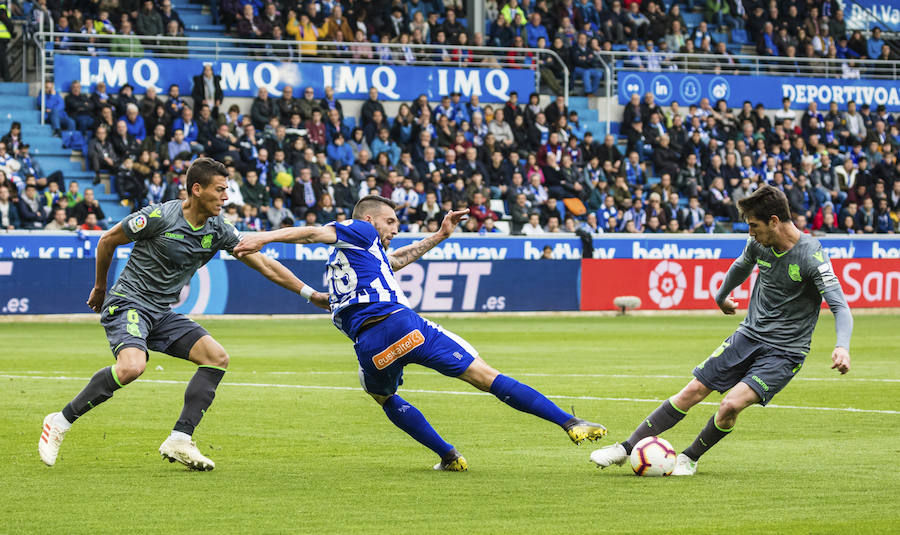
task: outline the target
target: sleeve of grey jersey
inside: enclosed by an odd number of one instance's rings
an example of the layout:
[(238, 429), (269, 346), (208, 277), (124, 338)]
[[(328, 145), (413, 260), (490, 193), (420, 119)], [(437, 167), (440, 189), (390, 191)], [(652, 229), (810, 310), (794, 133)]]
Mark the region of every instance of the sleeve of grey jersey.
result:
[(750, 275), (755, 265), (756, 260), (753, 248), (752, 237), (748, 241), (741, 255), (731, 265), (715, 298), (716, 303), (723, 303), (732, 290), (744, 282)]
[(816, 254), (821, 255), (812, 257), (814, 261), (810, 262), (809, 268), (809, 274), (828, 305), (835, 318), (836, 346), (843, 347), (849, 351), (850, 338), (852, 334), (853, 320), (852, 315), (839, 281), (833, 271), (830, 261), (820, 249)]

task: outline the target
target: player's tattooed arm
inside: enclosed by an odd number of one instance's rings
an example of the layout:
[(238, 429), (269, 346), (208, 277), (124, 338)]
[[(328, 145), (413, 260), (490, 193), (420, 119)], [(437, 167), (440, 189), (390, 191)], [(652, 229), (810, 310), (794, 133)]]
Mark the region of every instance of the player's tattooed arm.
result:
[(468, 211), (464, 210), (461, 211), (451, 211), (447, 213), (443, 220), (441, 227), (438, 231), (424, 239), (404, 247), (398, 249), (389, 255), (389, 259), (393, 270), (399, 270), (420, 258), (428, 251), (450, 236), (459, 224), (462, 221), (467, 217)]

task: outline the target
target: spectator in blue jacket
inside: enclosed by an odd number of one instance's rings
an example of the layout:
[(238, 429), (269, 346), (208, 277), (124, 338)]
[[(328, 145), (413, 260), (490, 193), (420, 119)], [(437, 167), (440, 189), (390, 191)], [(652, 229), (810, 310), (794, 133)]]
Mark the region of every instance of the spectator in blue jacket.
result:
[(139, 109), (137, 105), (129, 103), (126, 109), (126, 114), (118, 119), (126, 122), (128, 134), (134, 136), (137, 141), (142, 142), (146, 137), (146, 131), (144, 119), (139, 113)]
[(867, 41), (867, 54), (868, 58), (873, 59), (878, 58), (881, 53), (881, 49), (884, 44), (884, 41), (881, 37), (881, 30), (879, 27), (875, 27)]
[(541, 25), (541, 15), (535, 11), (531, 16), (531, 21), (525, 27), (527, 39), (527, 44), (529, 48), (537, 48), (539, 38), (544, 37), (546, 43), (550, 41), (548, 33), (545, 27)]
[(197, 124), (193, 119), (193, 113), (190, 107), (184, 106), (181, 112), (181, 117), (177, 118), (173, 123), (173, 131), (178, 130), (182, 130), (184, 137), (184, 141), (190, 144), (192, 151), (196, 153), (202, 152), (203, 148), (197, 141), (199, 134), (199, 129)]
[(376, 156), (382, 152), (386, 153), (392, 166), (396, 166), (400, 158), (401, 150), (397, 143), (390, 139), (390, 131), (386, 128), (381, 128), (377, 136), (370, 145), (371, 151)]
[(345, 139), (343, 134), (338, 132), (332, 141), (327, 145), (326, 152), (329, 163), (332, 167), (352, 166), (355, 160), (352, 148), (345, 144)]
[[(51, 125), (54, 136), (60, 136), (62, 130), (70, 131), (76, 129), (76, 122), (66, 114), (64, 101), (62, 97), (58, 95), (55, 89), (55, 85), (53, 81), (46, 81), (44, 91), (44, 96), (45, 118)], [(41, 105), (41, 96), (36, 97), (37, 108), (40, 109)]]

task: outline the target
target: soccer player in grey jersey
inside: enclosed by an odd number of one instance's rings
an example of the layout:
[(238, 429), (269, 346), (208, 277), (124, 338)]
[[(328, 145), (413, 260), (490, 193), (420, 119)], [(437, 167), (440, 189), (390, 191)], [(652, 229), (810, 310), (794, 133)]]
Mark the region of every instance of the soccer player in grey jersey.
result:
[[(170, 308), (178, 301), (181, 290), (197, 270), (222, 250), (232, 251), (242, 237), (220, 212), (227, 200), (226, 168), (211, 158), (199, 158), (190, 167), (187, 174), (188, 200), (175, 200), (159, 205), (151, 205), (125, 218), (101, 237), (96, 252), (96, 280), (87, 302), (89, 307), (100, 314), (116, 363), (97, 372), (82, 391), (59, 412), (49, 414), (44, 420), (39, 446), (40, 457), (45, 464), (54, 466), (64, 434), (80, 416), (110, 398), (114, 392), (138, 378), (144, 372), (150, 349), (194, 362), (199, 367), (185, 390), (183, 410), (172, 432), (158, 449), (163, 457), (197, 470), (211, 470), (215, 466), (213, 461), (202, 455), (190, 437), (214, 398), (215, 391), (225, 372), (229, 359), (225, 350), (203, 327)], [(313, 291), (277, 261), (258, 252), (239, 259), (280, 286), (300, 294), (320, 307), (329, 308), (327, 294)], [(108, 271), (116, 247), (133, 241), (135, 245), (121, 275), (107, 294)]]
[(692, 445), (678, 455), (673, 475), (694, 475), (699, 457), (732, 431), (739, 413), (756, 402), (764, 406), (787, 384), (803, 365), (824, 297), (835, 318), (836, 344), (832, 354), (832, 368), (845, 375), (850, 369), (849, 347), (852, 329), (852, 317), (844, 295), (829, 260), (818, 241), (797, 229), (791, 221), (787, 199), (781, 191), (771, 186), (763, 186), (751, 195), (739, 201), (740, 210), (749, 225), (750, 238), (741, 256), (732, 264), (715, 299), (718, 306), (725, 314), (734, 315), (737, 304), (728, 297), (732, 290), (745, 281), (756, 265), (760, 272), (753, 288), (747, 315), (736, 331), (693, 371), (694, 378), (677, 394), (664, 402), (640, 424), (627, 441), (595, 450), (590, 459), (603, 469), (613, 464), (622, 465), (637, 442), (646, 437), (658, 435), (677, 424), (691, 408), (703, 400), (714, 390), (728, 393)]

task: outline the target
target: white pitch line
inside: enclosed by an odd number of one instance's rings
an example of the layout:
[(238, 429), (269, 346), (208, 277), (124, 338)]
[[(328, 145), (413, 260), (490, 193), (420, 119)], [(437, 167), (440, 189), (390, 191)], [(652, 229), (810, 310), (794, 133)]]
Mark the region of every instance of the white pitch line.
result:
[[(532, 377), (560, 377), (583, 378), (618, 378), (641, 379), (645, 378), (662, 379), (690, 379), (692, 375), (638, 374), (587, 374), (565, 373), (521, 373), (509, 372), (509, 376)], [(792, 381), (823, 381), (827, 382), (836, 381), (872, 382), (900, 383), (900, 379), (874, 378), (832, 377), (802, 377), (795, 377)], [(318, 375), (347, 374), (353, 372), (345, 371), (285, 371), (259, 372), (231, 371), (228, 373), (263, 373), (275, 375)], [(404, 371), (404, 375), (435, 375), (431, 372)], [(45, 372), (22, 372), (26, 373), (47, 373)]]
[[(360, 391), (360, 387), (355, 387), (266, 383), (229, 383), (221, 383), (227, 386), (277, 388), (309, 390)], [(766, 406), (772, 408), (819, 411), (866, 413), (900, 415), (900, 411), (889, 410), (827, 407), (780, 405), (771, 404)], [(552, 399), (602, 401), (652, 403), (660, 403), (664, 400), (645, 398), (630, 398), (554, 395), (546, 395)], [(488, 396), (491, 394), (477, 391), (455, 391), (412, 389), (401, 389), (402, 392), (445, 395)], [(16, 375), (0, 374), (0, 378), (11, 379), (56, 380), (70, 380), (87, 381), (91, 378), (83, 377), (56, 376)], [(188, 381), (148, 379), (140, 379), (136, 382), (160, 384), (187, 384)], [(719, 406), (714, 402), (701, 402), (700, 405)]]
[[(691, 379), (692, 375), (640, 374), (588, 374), (566, 373), (519, 373), (511, 372), (507, 375), (521, 377), (559, 377), (582, 378), (615, 378), (638, 379)], [(900, 379), (884, 378), (865, 378), (838, 376), (832, 377), (808, 377), (798, 376), (791, 381), (838, 382), (865, 382), (888, 383), (900, 383)], [(346, 375), (351, 374), (355, 375), (356, 371), (317, 371), (313, 370), (281, 371), (244, 371), (228, 370), (229, 375), (242, 374), (300, 375)], [(21, 371), (5, 370), (0, 373), (13, 374), (35, 374), (56, 373), (63, 374), (68, 372), (62, 371), (33, 370), (27, 371)], [(405, 370), (403, 375), (434, 375), (434, 372)]]

